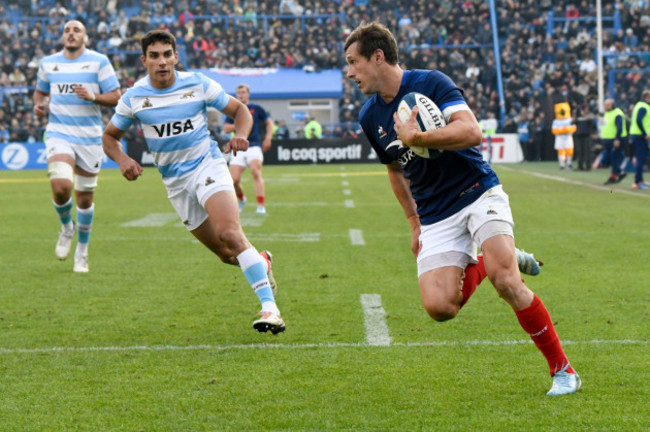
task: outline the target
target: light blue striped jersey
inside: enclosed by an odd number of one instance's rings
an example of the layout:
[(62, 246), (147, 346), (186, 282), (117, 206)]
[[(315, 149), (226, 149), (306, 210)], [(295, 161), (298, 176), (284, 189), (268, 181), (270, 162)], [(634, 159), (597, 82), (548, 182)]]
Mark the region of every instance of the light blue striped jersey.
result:
[(37, 79), (37, 90), (50, 95), (49, 107), (50, 113), (45, 135), (45, 139), (60, 139), (70, 143), (84, 145), (101, 145), (103, 129), (100, 106), (92, 102), (77, 97), (74, 90), (76, 85), (80, 84), (96, 94), (106, 93), (119, 88), (119, 83), (114, 69), (106, 56), (95, 51), (86, 48), (78, 59), (71, 60), (67, 59), (62, 51), (44, 58), (40, 61)]
[(223, 111), (231, 98), (218, 83), (199, 73), (176, 71), (176, 81), (171, 87), (164, 89), (157, 89), (152, 86), (148, 76), (141, 79), (121, 97), (111, 122), (119, 129), (127, 130), (136, 118), (139, 122), (149, 149), (163, 178), (163, 182), (169, 189), (182, 185), (182, 179), (194, 170), (206, 156), (217, 158), (223, 157), (216, 143), (211, 140), (207, 126), (207, 106)]

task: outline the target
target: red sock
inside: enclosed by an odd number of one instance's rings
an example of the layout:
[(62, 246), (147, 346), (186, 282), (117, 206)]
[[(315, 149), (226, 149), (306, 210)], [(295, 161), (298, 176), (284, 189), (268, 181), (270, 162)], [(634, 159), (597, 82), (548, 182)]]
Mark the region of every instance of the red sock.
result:
[(264, 196), (257, 196), (257, 201), (258, 205), (263, 206), (264, 206)]
[[(549, 313), (539, 298), (535, 295), (532, 304), (528, 307), (522, 310), (515, 312), (522, 328), (528, 333), (535, 344), (547, 360), (550, 370), (551, 376), (570, 363), (564, 352), (554, 327)], [(572, 367), (568, 366), (567, 373), (575, 373)]]
[(465, 277), (463, 281), (462, 292), (463, 299), (462, 299), (460, 307), (462, 308), (472, 295), (477, 287), (486, 276), (486, 272), (484, 264), (483, 255), (477, 256), (478, 264), (471, 264), (466, 267), (465, 272)]
[(237, 198), (239, 201), (243, 201), (245, 199), (245, 195), (243, 193), (241, 194), (237, 194)]

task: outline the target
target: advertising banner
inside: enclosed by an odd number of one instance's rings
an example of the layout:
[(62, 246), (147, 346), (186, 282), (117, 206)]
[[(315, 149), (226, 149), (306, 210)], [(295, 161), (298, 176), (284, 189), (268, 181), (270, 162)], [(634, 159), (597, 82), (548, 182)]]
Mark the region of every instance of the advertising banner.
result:
[[(42, 142), (33, 143), (13, 142), (12, 143), (0, 144), (0, 170), (28, 170), (47, 169), (47, 160), (45, 152), (45, 144)], [(102, 165), (102, 169), (107, 168), (118, 168), (117, 164), (105, 156)]]
[(484, 135), (481, 148), (484, 160), (485, 160), (491, 163), (518, 163), (524, 160), (523, 152), (517, 134), (495, 134), (490, 137), (490, 141)]

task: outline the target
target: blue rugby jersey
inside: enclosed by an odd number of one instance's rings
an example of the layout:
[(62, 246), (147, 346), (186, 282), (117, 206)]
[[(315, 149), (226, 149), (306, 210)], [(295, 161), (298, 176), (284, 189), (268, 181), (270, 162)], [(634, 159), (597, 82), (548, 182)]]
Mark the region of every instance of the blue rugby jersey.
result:
[(163, 178), (163, 183), (169, 188), (180, 186), (183, 178), (193, 171), (208, 156), (216, 159), (223, 157), (216, 143), (211, 140), (207, 126), (207, 106), (213, 107), (220, 111), (226, 107), (230, 98), (221, 85), (199, 73), (176, 71), (176, 82), (168, 89), (156, 89), (151, 84), (148, 76), (141, 79), (121, 97), (111, 122), (119, 129), (126, 130), (137, 118), (139, 122), (149, 149)]
[[(260, 133), (260, 125), (265, 122), (269, 117), (267, 113), (262, 106), (252, 103), (248, 103), (247, 106), (253, 118), (253, 125), (250, 133), (248, 137), (249, 142), (251, 147), (256, 146), (261, 146)], [(224, 122), (233, 124), (234, 122), (233, 118), (226, 117)]]
[(415, 155), (411, 149), (401, 145), (394, 130), (393, 116), (402, 98), (410, 92), (418, 92), (427, 96), (439, 107), (448, 122), (453, 113), (463, 110), (469, 110), (462, 93), (448, 76), (438, 71), (414, 70), (404, 72), (399, 93), (389, 104), (385, 103), (378, 94), (373, 95), (365, 104), (359, 114), (359, 122), (382, 163), (387, 164), (398, 161), (404, 175), (410, 182), (411, 193), (417, 204), (417, 210), (422, 224), (428, 225), (444, 219), (456, 213), (479, 198), (485, 191), (499, 184), (498, 178), (487, 162), (483, 160), (481, 152), (476, 148), (457, 151), (443, 151), (438, 158), (425, 158)]
[(73, 60), (67, 59), (62, 51), (52, 55), (44, 57), (40, 62), (37, 77), (37, 89), (44, 93), (50, 94), (49, 117), (45, 135), (45, 139), (60, 139), (67, 142), (82, 145), (101, 145), (103, 129), (100, 106), (92, 102), (78, 98), (74, 91), (76, 85), (80, 84), (96, 94), (106, 93), (119, 88), (119, 84), (114, 69), (106, 56), (95, 51), (85, 48), (81, 56)]

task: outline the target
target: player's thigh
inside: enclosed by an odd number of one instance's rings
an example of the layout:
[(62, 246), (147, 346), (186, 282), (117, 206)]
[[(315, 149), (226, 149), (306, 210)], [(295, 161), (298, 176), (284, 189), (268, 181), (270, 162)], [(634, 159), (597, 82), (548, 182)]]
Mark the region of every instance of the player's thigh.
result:
[(251, 173), (254, 178), (258, 178), (261, 177), (262, 167), (262, 161), (255, 159), (250, 161), (249, 168), (250, 166)]
[(208, 213), (205, 207), (206, 202), (210, 196), (221, 191), (229, 191), (234, 195), (233, 181), (228, 169), (227, 165), (223, 159), (206, 159), (177, 187), (173, 189), (168, 189), (168, 197), (172, 205), (188, 230), (192, 231), (198, 228), (204, 221), (208, 219)]
[(239, 182), (245, 169), (245, 166), (238, 165), (234, 165), (233, 166), (232, 161), (229, 166), (229, 170), (232, 178), (234, 182)]
[(418, 278), (427, 272), (441, 267), (454, 266), (464, 269), (467, 263), (476, 263), (477, 247), (472, 238), (467, 226), (467, 217), (464, 209), (454, 215), (433, 224), (422, 226), (419, 239), (420, 247), (417, 258)]
[(462, 291), (463, 271), (460, 267), (452, 266), (441, 267), (422, 274), (419, 278), (419, 286), (422, 304), (430, 317), (438, 321), (445, 321), (454, 318), (460, 309), (460, 304), (462, 300)]
[(210, 235), (216, 243), (226, 245), (237, 252), (241, 252), (247, 247), (248, 243), (243, 233), (240, 222), (238, 205), (231, 176), (225, 163), (220, 160), (210, 160), (203, 164), (198, 169), (194, 179), (195, 185), (196, 197), (199, 203), (205, 210), (210, 227)]

